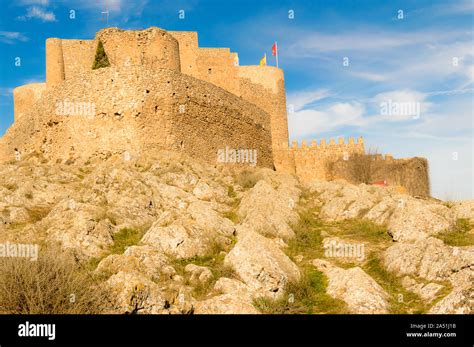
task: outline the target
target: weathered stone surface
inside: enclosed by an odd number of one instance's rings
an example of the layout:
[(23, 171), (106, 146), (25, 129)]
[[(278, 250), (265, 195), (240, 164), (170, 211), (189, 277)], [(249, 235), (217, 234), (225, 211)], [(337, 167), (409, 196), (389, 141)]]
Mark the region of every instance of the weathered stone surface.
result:
[(413, 292), (417, 294), (424, 300), (428, 302), (432, 301), (436, 298), (438, 294), (444, 287), (443, 285), (435, 283), (430, 283), (426, 284), (420, 283), (413, 279), (408, 276), (405, 276), (402, 281), (402, 285), (408, 290)]
[(325, 220), (343, 220), (355, 218), (365, 218), (381, 225), (386, 225), (389, 233), (395, 241), (411, 241), (423, 239), (453, 227), (456, 220), (454, 211), (440, 203), (431, 200), (414, 198), (408, 195), (398, 193), (393, 189), (389, 189), (361, 184), (357, 186), (340, 181), (334, 182), (320, 182), (311, 184), (310, 189), (318, 194), (318, 198), (322, 203), (320, 215)]
[(105, 283), (112, 292), (113, 293), (112, 297), (114, 301), (113, 311), (123, 313), (136, 313), (149, 314), (164, 313), (165, 301), (157, 284), (137, 273), (120, 271), (120, 272), (110, 277)]
[(195, 313), (198, 314), (259, 314), (259, 311), (251, 304), (247, 300), (243, 300), (239, 297), (237, 297), (232, 294), (223, 294), (211, 298), (207, 300), (196, 303), (195, 308)]
[(472, 247), (464, 249), (463, 248), (447, 246), (441, 240), (434, 238), (428, 238), (428, 239), (417, 241), (413, 243), (397, 243), (387, 249), (383, 255), (384, 266), (390, 271), (402, 275), (412, 275), (429, 280), (444, 280), (449, 279), (454, 274), (463, 270), (467, 270), (474, 266), (474, 255)]
[(238, 214), (242, 219), (242, 224), (246, 224), (250, 228), (262, 234), (280, 237), (284, 239), (289, 239), (294, 237), (294, 233), (289, 225), (296, 223), (299, 219), (298, 215), (294, 209), (296, 202), (292, 196), (288, 194), (284, 194), (273, 188), (270, 184), (263, 180), (261, 180), (247, 193), (243, 197), (238, 210)]
[(342, 220), (360, 217), (364, 215), (370, 208), (376, 204), (378, 196), (371, 193), (365, 189), (361, 189), (360, 187), (351, 185), (346, 185), (339, 190), (337, 194), (326, 202), (320, 212), (321, 217), (328, 220)]
[(231, 266), (251, 291), (256, 292), (262, 296), (277, 297), (281, 295), (286, 284), (290, 281), (295, 281), (299, 279), (300, 273), (298, 268), (282, 251), (274, 242), (250, 230), (240, 232), (238, 241), (232, 250), (225, 257), (224, 264)]
[(173, 267), (169, 265), (169, 259), (161, 252), (155, 248), (150, 246), (132, 246), (127, 248), (123, 254), (117, 254), (109, 255), (100, 262), (96, 270), (97, 272), (111, 275), (121, 271), (128, 272), (134, 272), (143, 274), (148, 278), (154, 281), (164, 280), (172, 277), (176, 272)]
[(228, 219), (222, 217), (210, 207), (209, 203), (203, 202), (193, 202), (185, 209), (170, 211), (163, 213), (155, 222), (147, 232), (142, 239), (143, 243), (159, 248), (167, 255), (178, 258), (189, 258), (198, 255), (205, 255), (213, 245), (217, 244), (224, 245), (231, 243), (230, 237), (234, 234), (235, 230), (233, 223)]
[(153, 225), (144, 236), (141, 241), (145, 244), (150, 245), (159, 249), (169, 256), (182, 259), (186, 258), (190, 258), (197, 255), (205, 255), (210, 240), (204, 238), (204, 235), (197, 229), (192, 227), (180, 225), (172, 225), (164, 227)]
[(452, 207), (456, 216), (456, 218), (468, 219), (472, 221), (474, 221), (474, 200), (466, 200), (464, 201), (456, 202)]
[[(438, 204), (405, 196), (394, 200), (391, 205), (391, 214), (388, 220), (388, 230), (390, 234), (395, 241), (407, 241), (423, 239), (429, 236), (453, 227), (455, 223), (455, 218), (452, 212), (445, 206)], [(374, 221), (378, 222), (376, 218)]]
[(108, 246), (113, 242), (112, 236), (115, 230), (114, 226), (109, 219), (98, 219), (98, 211), (96, 206), (80, 203), (74, 204), (73, 209), (69, 200), (65, 200), (54, 207), (42, 222), (47, 226), (46, 231), (48, 240), (60, 242), (63, 247), (73, 249), (78, 256), (97, 257), (103, 254)]
[(191, 274), (190, 281), (193, 283), (205, 283), (210, 281), (213, 277), (213, 275), (210, 269), (206, 267), (193, 264), (187, 264), (184, 271)]
[(471, 285), (468, 287), (464, 287), (454, 288), (453, 291), (432, 307), (429, 311), (429, 313), (434, 314), (474, 314), (474, 289), (471, 282)]
[(195, 313), (200, 314), (259, 314), (258, 310), (253, 306), (252, 302), (253, 294), (245, 284), (237, 280), (222, 277), (218, 280), (214, 286), (214, 291), (222, 293), (206, 300), (196, 303), (196, 309)]
[(345, 301), (351, 313), (361, 313), (365, 314), (382, 313), (389, 313), (388, 295), (382, 287), (359, 267), (344, 269), (334, 266), (326, 260), (317, 259), (313, 261), (313, 265), (327, 276), (329, 281), (327, 289), (327, 293), (333, 297)]
[(234, 235), (235, 231), (235, 226), (230, 220), (219, 215), (216, 211), (212, 209), (210, 203), (200, 202), (195, 202), (190, 204), (187, 210), (190, 216), (200, 228), (212, 232), (216, 234), (221, 234), (226, 236), (230, 236)]
[(193, 190), (193, 193), (198, 199), (208, 201), (214, 196), (213, 192), (211, 188), (207, 183), (200, 181)]

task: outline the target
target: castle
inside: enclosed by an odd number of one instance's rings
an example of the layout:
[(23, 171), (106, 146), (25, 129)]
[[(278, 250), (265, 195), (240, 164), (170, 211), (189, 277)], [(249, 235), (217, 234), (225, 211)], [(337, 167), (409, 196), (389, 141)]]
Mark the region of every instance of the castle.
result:
[[(238, 54), (227, 48), (199, 48), (197, 32), (168, 31), (152, 27), (141, 31), (128, 31), (112, 28), (100, 30), (94, 40), (70, 40), (51, 38), (46, 40), (46, 82), (25, 85), (14, 89), (14, 123), (0, 141), (0, 158), (6, 160), (32, 152), (38, 152), (50, 160), (61, 161), (86, 159), (92, 156), (126, 153), (131, 156), (157, 149), (167, 149), (180, 151), (216, 164), (218, 151), (228, 148), (255, 150), (258, 155), (257, 165), (295, 174), (304, 182), (320, 179), (328, 179), (327, 163), (358, 153), (365, 153), (363, 139), (343, 139), (315, 142), (289, 145), (285, 86), (283, 70), (271, 66), (239, 66)], [(429, 195), (427, 166), (420, 158), (396, 160), (387, 155), (378, 159), (381, 179), (408, 186), (407, 179), (393, 178), (391, 165), (396, 162), (404, 167), (403, 171), (423, 177), (423, 188), (407, 188), (412, 194)], [(106, 68), (92, 69), (99, 42), (102, 43), (110, 65)], [(335, 178), (344, 178), (344, 169)]]

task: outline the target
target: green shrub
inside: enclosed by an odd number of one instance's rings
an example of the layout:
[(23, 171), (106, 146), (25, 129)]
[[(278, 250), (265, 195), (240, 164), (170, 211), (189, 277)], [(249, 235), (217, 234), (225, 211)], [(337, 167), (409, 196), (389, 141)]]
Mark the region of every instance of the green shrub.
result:
[(240, 185), (242, 188), (247, 189), (254, 187), (258, 181), (259, 181), (263, 178), (262, 175), (252, 170), (244, 170), (240, 172), (239, 172), (236, 177), (235, 179), (236, 183)]
[(346, 305), (343, 301), (333, 298), (326, 293), (327, 283), (327, 278), (322, 272), (318, 271), (312, 266), (308, 266), (304, 270), (302, 275), (299, 281), (288, 283), (286, 287), (283, 295), (280, 299), (274, 300), (266, 298), (259, 298), (254, 301), (254, 306), (263, 313), (270, 314), (298, 314), (327, 313), (331, 314), (338, 313), (344, 313), (348, 311)]
[(129, 228), (125, 228), (120, 230), (120, 231), (113, 235), (113, 243), (109, 250), (113, 254), (122, 254), (127, 247), (138, 244), (142, 237), (144, 233), (143, 231), (136, 229)]
[(99, 40), (92, 69), (97, 69), (110, 66), (110, 63), (104, 48), (102, 42)]

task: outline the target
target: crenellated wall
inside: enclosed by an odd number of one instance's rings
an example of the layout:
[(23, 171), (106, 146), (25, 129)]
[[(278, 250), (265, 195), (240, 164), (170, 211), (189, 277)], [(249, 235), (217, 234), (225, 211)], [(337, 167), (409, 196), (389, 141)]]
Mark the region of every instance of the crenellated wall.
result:
[(308, 144), (304, 139), (299, 147), (297, 141), (293, 141), (292, 146), (289, 151), (290, 155), (294, 161), (296, 175), (304, 182), (310, 182), (316, 180), (324, 180), (328, 179), (327, 164), (338, 160), (342, 158), (346, 158), (355, 153), (365, 154), (364, 142), (362, 136), (357, 140), (350, 138), (346, 142), (344, 138), (339, 138), (337, 142), (331, 138), (327, 144), (326, 139), (321, 139), (319, 144), (315, 139)]

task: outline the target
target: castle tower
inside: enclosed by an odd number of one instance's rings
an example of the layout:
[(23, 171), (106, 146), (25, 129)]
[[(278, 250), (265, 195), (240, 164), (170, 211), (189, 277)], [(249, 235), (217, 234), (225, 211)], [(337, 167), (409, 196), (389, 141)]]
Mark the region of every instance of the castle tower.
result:
[(291, 158), (288, 151), (288, 143), (289, 139), (286, 106), (286, 96), (283, 70), (272, 66), (239, 66), (240, 89), (241, 97), (253, 103), (269, 113), (271, 118), (272, 147), (275, 169), (290, 172), (294, 166), (291, 162)]
[(62, 40), (57, 38), (50, 38), (46, 40), (46, 84), (48, 88), (52, 87), (59, 84), (63, 82), (65, 78), (64, 62), (63, 53)]
[(96, 40), (102, 41), (106, 53), (112, 66), (146, 65), (155, 69), (168, 69), (181, 73), (179, 46), (178, 42), (174, 37), (164, 30), (154, 27), (141, 31), (126, 31), (115, 28), (104, 29), (97, 33)]

